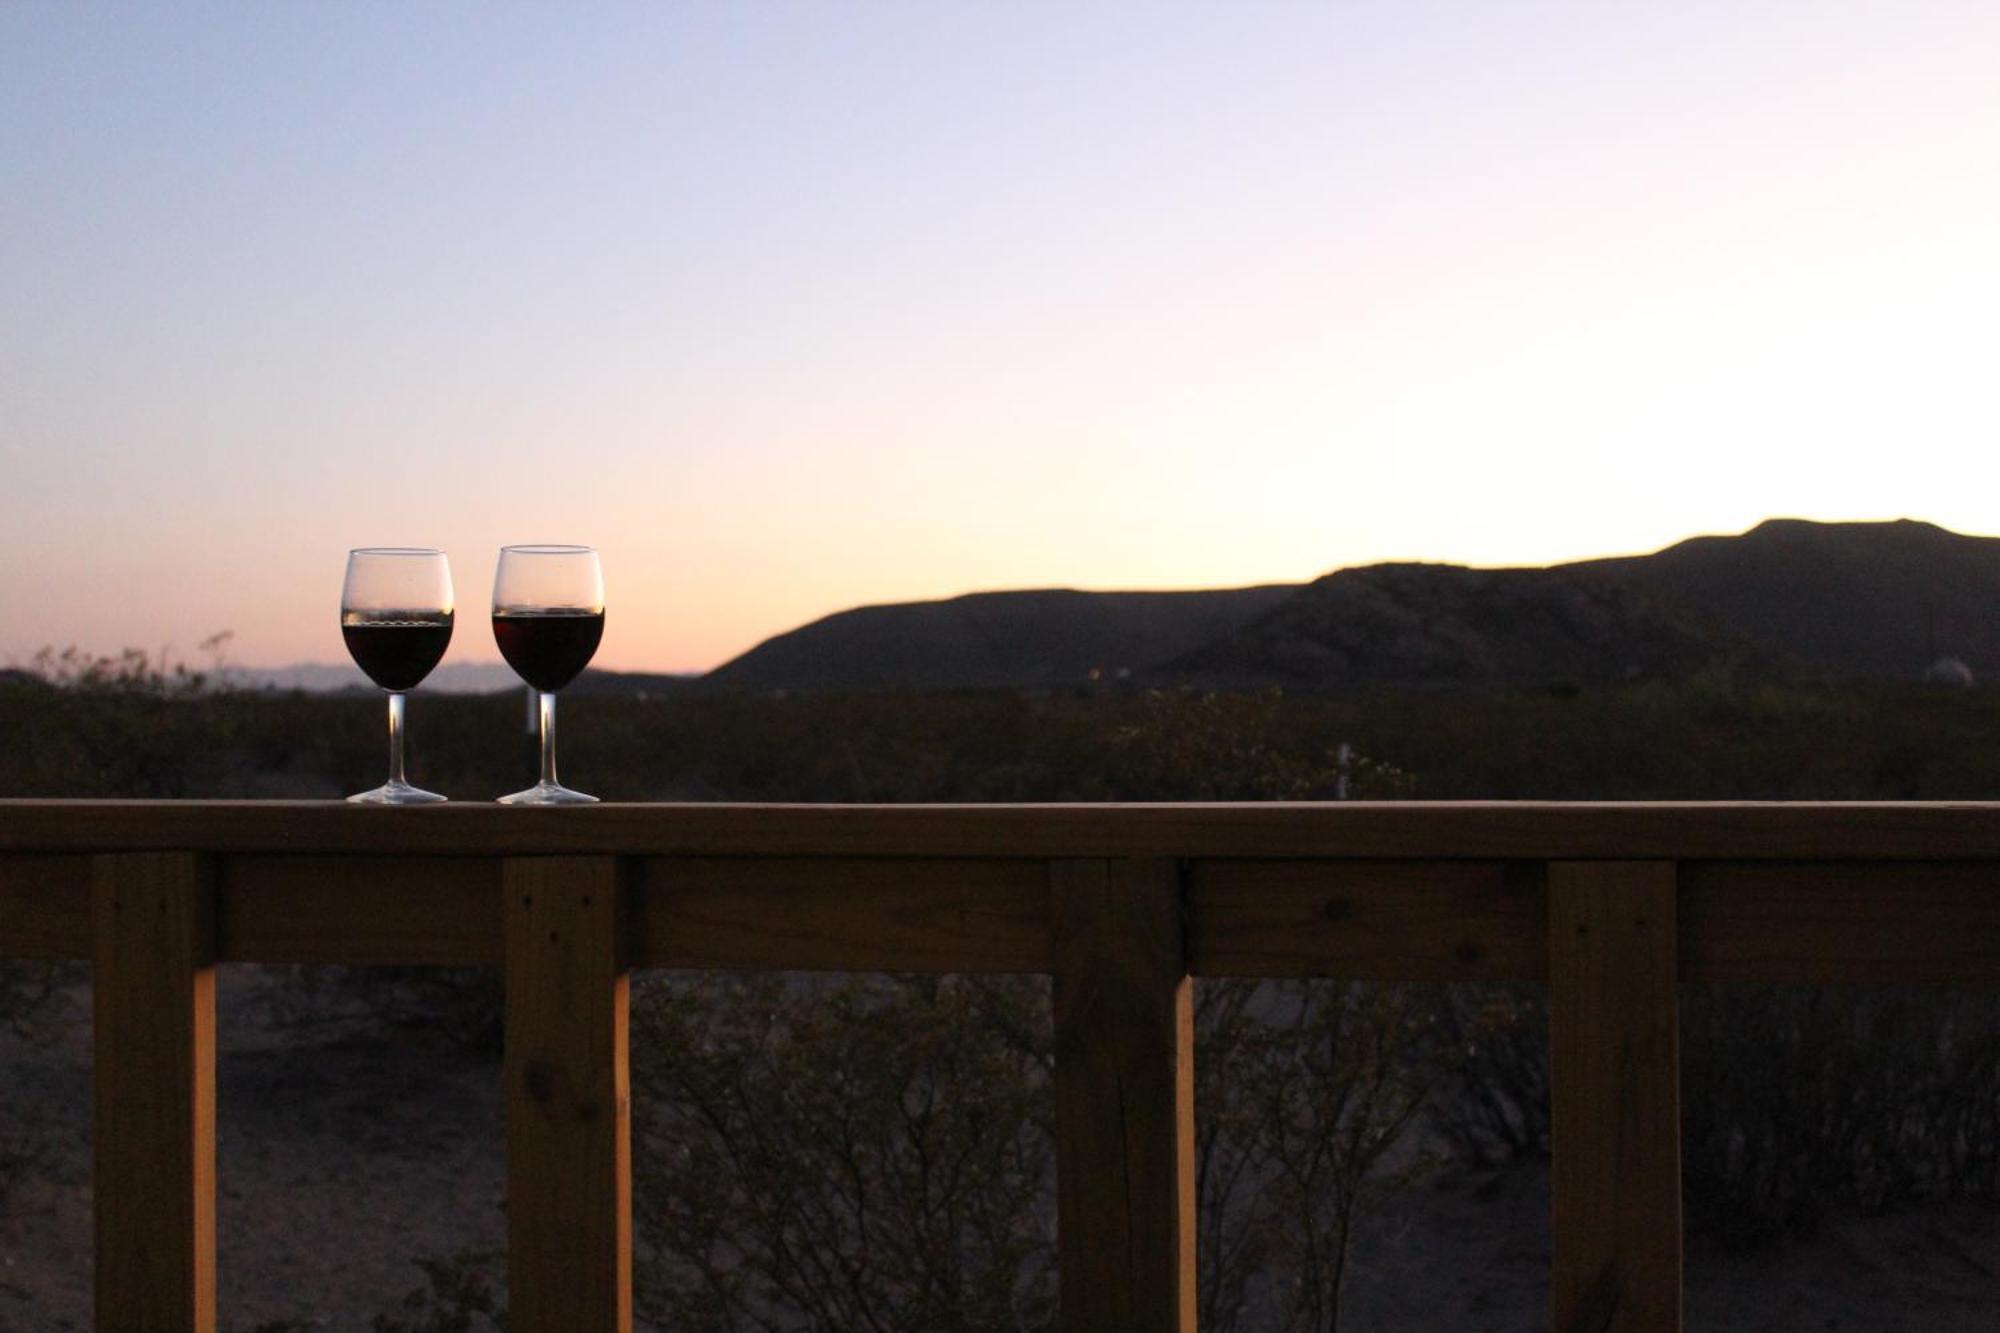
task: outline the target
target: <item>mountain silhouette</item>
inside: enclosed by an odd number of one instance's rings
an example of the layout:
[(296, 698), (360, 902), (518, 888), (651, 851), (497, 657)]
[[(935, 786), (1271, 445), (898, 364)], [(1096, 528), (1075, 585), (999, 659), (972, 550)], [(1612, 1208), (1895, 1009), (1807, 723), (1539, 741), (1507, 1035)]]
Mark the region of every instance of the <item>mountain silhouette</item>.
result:
[(1747, 647), (1705, 632), (1689, 619), (1610, 579), (1579, 576), (1566, 569), (1478, 569), (1436, 564), (1388, 564), (1336, 572), (1302, 588), (1277, 609), (1229, 635), (1165, 665), (1158, 674), (1177, 682), (1220, 688), (1291, 686), (1605, 684), (1683, 676), (1752, 656)]
[(1652, 555), (1582, 562), (1566, 568), (1615, 580), (1659, 602), (1684, 607), (1717, 630), (1786, 654), (1827, 675), (1849, 678), (1914, 678), (1941, 655), (1962, 659), (1982, 679), (2000, 677), (2000, 538), (1959, 534), (1927, 522), (1821, 523), (1796, 519), (1772, 519), (1737, 537), (1694, 537)]
[(1054, 687), (1100, 679), (1134, 675), (1227, 634), (1292, 595), (1294, 585), (1188, 592), (1084, 592), (1059, 589), (979, 593), (938, 601), (869, 606), (837, 613), (768, 640), (703, 677), (704, 685), (753, 690), (829, 690)]
[(1697, 537), (1647, 555), (1588, 560), (1543, 568), (1478, 569), (1446, 564), (1385, 564), (1338, 570), (1306, 584), (1176, 593), (1041, 591), (984, 593), (942, 601), (870, 606), (833, 615), (767, 641), (703, 678), (706, 688), (792, 691), (1084, 686), (1093, 681), (1316, 689), (1374, 686), (1596, 685), (1682, 677), (1702, 671), (1844, 679), (1918, 679), (1939, 656), (1957, 657), (1982, 679), (2000, 675), (2000, 538), (1966, 536), (1923, 522), (1829, 523), (1774, 518), (1741, 535)]

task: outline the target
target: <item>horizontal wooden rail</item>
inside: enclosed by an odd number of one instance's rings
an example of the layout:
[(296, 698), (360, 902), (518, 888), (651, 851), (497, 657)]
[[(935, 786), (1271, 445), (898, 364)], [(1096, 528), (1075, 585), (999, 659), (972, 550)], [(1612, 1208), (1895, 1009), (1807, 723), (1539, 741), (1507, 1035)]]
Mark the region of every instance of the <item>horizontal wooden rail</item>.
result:
[(1662, 805), (1428, 804), (893, 807), (662, 805), (520, 810), (474, 805), (379, 811), (336, 804), (0, 801), (0, 956), (93, 960), (97, 974), (99, 1326), (213, 1330), (213, 964), (221, 961), (500, 967), (507, 978), (510, 1266), (518, 1329), (623, 1329), (630, 1325), (629, 1124), (625, 985), (633, 967), (1045, 973), (1055, 977), (1057, 1131), (1064, 1328), (1188, 1332), (1194, 1327), (1189, 978), (1219, 976), (1544, 983), (1552, 1001), (1554, 1323), (1589, 1330), (1677, 1328), (1680, 1284), (1676, 983), (1725, 981), (2000, 986), (2000, 805)]
[[(634, 965), (642, 968), (942, 972), (1051, 972), (1053, 964), (1045, 863), (1014, 858), (972, 859), (634, 857)], [(1386, 981), (1544, 981), (1549, 973), (1543, 886), (1536, 862), (1185, 861), (1189, 890), (1189, 969), (1191, 976), (1328, 977)], [(1759, 863), (1694, 861), (1681, 864), (1681, 981), (2000, 986), (2000, 862)], [(498, 966), (501, 960), (500, 857), (269, 856), (218, 856), (217, 956), (226, 962)], [(0, 853), (0, 956), (86, 960), (92, 956), (89, 856)]]
[(1954, 862), (1921, 866), (1849, 862), (1743, 863), (1726, 861), (1684, 864), (1680, 878), (1683, 981), (1842, 984), (1921, 984), (1978, 988), (2000, 986), (2000, 862)]
[(648, 967), (934, 972), (1046, 972), (1051, 970), (1051, 918), (1047, 862), (1010, 858), (981, 859), (805, 858), (752, 859), (638, 857), (636, 960)]
[(1548, 967), (1544, 873), (1539, 863), (1472, 861), (1404, 861), (1216, 860), (1191, 863), (1191, 969), (1194, 974), (1260, 977), (1334, 976), (1377, 981), (1427, 980), (1506, 981), (1545, 979)]
[(1546, 860), (1582, 859), (1939, 861), (2000, 859), (2000, 807), (1991, 804), (1499, 803), (1480, 802), (861, 806), (832, 805), (623, 804), (537, 809), (455, 803), (393, 812), (326, 802), (213, 802), (0, 800), (0, 851), (89, 852), (110, 848), (307, 854), (478, 855), (614, 854), (713, 857), (1319, 858)]

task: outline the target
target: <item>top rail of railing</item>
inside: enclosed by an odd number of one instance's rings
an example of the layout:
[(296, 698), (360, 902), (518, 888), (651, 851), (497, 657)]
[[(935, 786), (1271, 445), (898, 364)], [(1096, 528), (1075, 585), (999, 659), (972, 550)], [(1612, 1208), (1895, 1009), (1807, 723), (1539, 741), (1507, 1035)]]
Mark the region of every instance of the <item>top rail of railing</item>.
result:
[(1488, 802), (942, 805), (619, 804), (532, 811), (471, 802), (399, 811), (352, 807), (340, 802), (0, 800), (0, 851), (69, 853), (161, 849), (240, 853), (435, 855), (613, 854), (718, 857), (1164, 857), (1436, 859), (1591, 859), (1927, 861), (2000, 859), (2000, 803), (1620, 803)]

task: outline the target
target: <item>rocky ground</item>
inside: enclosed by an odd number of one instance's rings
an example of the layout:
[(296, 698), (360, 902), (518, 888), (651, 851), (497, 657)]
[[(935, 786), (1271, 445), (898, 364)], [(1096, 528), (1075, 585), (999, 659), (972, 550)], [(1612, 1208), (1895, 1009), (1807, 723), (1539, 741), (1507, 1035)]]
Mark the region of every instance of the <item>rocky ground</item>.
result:
[[(415, 1258), (500, 1249), (504, 1242), (503, 1145), (496, 1062), (415, 1031), (361, 1040), (332, 1033), (318, 1042), (272, 1028), (259, 995), (272, 981), (257, 968), (225, 968), (220, 1010), (218, 1198), (220, 1305), (225, 1329), (366, 1329), (426, 1282)], [(1991, 1330), (2000, 1326), (2000, 1216), (1979, 1208), (1958, 1207), (1836, 1219), (1812, 1242), (1757, 1255), (1726, 1255), (1694, 1237), (1688, 1254), (1687, 1325), (1696, 1330)], [(1548, 1244), (1546, 1168), (1526, 1165), (1476, 1180), (1460, 1177), (1413, 1190), (1374, 1218), (1357, 1244), (1343, 1327), (1365, 1330), (1522, 1330), (1546, 1327)], [(0, 1037), (0, 1134), (44, 1148), (28, 1180), (0, 1209), (0, 1330), (33, 1333), (90, 1327), (89, 1063), (87, 1022), (75, 1022), (53, 1046)]]

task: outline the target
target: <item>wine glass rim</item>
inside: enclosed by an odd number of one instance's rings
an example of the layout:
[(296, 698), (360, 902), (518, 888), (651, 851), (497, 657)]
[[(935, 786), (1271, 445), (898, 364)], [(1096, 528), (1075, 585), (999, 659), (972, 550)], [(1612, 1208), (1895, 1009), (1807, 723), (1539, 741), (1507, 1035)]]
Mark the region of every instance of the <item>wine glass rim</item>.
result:
[(392, 546), (350, 548), (349, 555), (427, 556), (444, 555), (443, 551), (437, 548)]
[(580, 554), (594, 552), (595, 548), (585, 545), (536, 543), (504, 545), (501, 549), (504, 554), (508, 552), (535, 555)]

